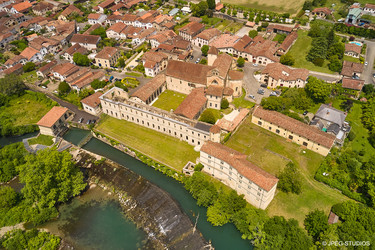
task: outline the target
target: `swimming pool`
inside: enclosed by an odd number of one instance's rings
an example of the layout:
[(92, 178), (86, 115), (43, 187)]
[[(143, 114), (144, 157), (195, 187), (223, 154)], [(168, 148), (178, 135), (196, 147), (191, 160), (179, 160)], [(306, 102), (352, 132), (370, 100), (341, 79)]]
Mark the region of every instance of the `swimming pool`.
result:
[(354, 44), (355, 44), (359, 46), (362, 46), (362, 43), (354, 41), (352, 42), (348, 42)]

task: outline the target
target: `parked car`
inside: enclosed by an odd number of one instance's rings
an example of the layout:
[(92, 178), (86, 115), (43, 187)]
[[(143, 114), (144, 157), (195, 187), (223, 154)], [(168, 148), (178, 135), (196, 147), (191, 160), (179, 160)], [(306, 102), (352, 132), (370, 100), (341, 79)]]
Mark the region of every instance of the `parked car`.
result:
[(364, 64), (366, 67), (368, 64), (367, 60)]
[(272, 91), (270, 94), (270, 96), (277, 96), (276, 92)]
[(111, 82), (114, 78), (114, 76), (110, 76), (109, 81)]
[(259, 65), (256, 63), (254, 63), (253, 66), (256, 67)]
[(82, 116), (78, 121), (78, 123), (82, 123), (84, 119)]
[(255, 97), (256, 96), (252, 95), (247, 96), (252, 99), (255, 99)]
[(308, 113), (308, 111), (304, 111), (303, 115), (306, 116)]
[(267, 88), (267, 84), (264, 84), (264, 83), (260, 85), (260, 87), (265, 88)]
[(195, 61), (196, 64), (200, 62), (200, 58), (196, 58), (198, 59)]
[(96, 122), (96, 120), (94, 119), (90, 122), (93, 124), (97, 123)]
[(91, 122), (91, 121), (90, 118), (86, 123), (88, 126)]
[(194, 58), (193, 54), (192, 56), (191, 54), (190, 59), (193, 60)]
[(260, 89), (262, 88), (258, 89), (257, 93), (263, 95), (264, 95), (264, 89)]

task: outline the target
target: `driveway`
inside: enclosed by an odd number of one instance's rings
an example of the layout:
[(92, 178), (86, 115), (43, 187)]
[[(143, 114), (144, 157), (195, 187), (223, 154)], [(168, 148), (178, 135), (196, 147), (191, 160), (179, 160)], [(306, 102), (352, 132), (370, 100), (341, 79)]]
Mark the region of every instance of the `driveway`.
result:
[(365, 59), (368, 64), (367, 66), (364, 66), (364, 70), (361, 76), (361, 79), (365, 80), (365, 83), (370, 84), (370, 83), (375, 84), (375, 78), (372, 76), (375, 71), (373, 68), (374, 64), (375, 54), (375, 42), (371, 41), (365, 40), (366, 45), (367, 43), (366, 59)]
[(191, 60), (190, 58), (186, 61), (188, 62), (195, 63), (195, 62), (198, 58), (201, 59), (203, 58), (201, 50), (201, 48), (197, 46), (193, 45), (192, 47), (193, 49), (192, 53), (191, 53), (193, 57)]
[(341, 79), (341, 75), (337, 74), (331, 74), (319, 72), (313, 71), (309, 71), (309, 76), (313, 76), (319, 79), (329, 82), (336, 82), (340, 80)]
[[(263, 97), (268, 97), (271, 92), (271, 90), (264, 88), (263, 89), (265, 90), (265, 94), (263, 95), (258, 94), (257, 92), (260, 87), (260, 82), (254, 77), (254, 73), (257, 71), (261, 71), (264, 67), (263, 66), (259, 66), (255, 67), (252, 63), (246, 62), (244, 68), (244, 75), (243, 86), (246, 92), (246, 99), (256, 103), (259, 105)], [(254, 100), (249, 98), (248, 95), (252, 95), (256, 96)]]
[(141, 51), (136, 57), (134, 57), (132, 61), (127, 65), (125, 66), (127, 67), (131, 67), (129, 68), (135, 67), (139, 64), (138, 63), (136, 60), (140, 59), (140, 58), (143, 54), (145, 52)]

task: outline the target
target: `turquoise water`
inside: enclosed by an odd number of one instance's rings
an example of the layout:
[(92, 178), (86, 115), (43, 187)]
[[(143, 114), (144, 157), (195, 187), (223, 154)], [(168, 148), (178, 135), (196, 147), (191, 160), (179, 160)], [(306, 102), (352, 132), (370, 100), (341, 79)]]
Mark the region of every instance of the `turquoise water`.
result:
[(355, 44), (359, 46), (362, 46), (362, 43), (353, 41), (354, 42), (348, 42), (354, 44)]
[[(207, 241), (211, 241), (215, 249), (234, 249), (238, 250), (243, 249), (252, 249), (250, 242), (242, 239), (238, 230), (231, 224), (227, 224), (221, 227), (213, 227), (207, 220), (206, 214), (207, 210), (206, 208), (197, 206), (195, 201), (182, 185), (173, 179), (168, 177), (128, 155), (93, 137), (83, 148), (94, 153), (101, 155), (116, 162), (142, 176), (167, 192), (179, 203), (182, 209), (195, 224), (198, 213), (199, 215), (197, 227)], [(77, 145), (88, 132), (77, 129), (71, 129), (63, 138)]]
[(119, 202), (100, 188), (97, 187), (89, 190), (80, 197), (75, 198), (70, 202), (59, 207), (60, 216), (57, 220), (49, 222), (41, 227), (47, 229), (51, 232), (60, 236), (71, 246), (75, 249), (111, 249), (115, 250), (119, 249), (135, 249), (142, 248), (146, 240), (146, 236), (144, 232), (136, 228), (135, 224), (123, 215)]

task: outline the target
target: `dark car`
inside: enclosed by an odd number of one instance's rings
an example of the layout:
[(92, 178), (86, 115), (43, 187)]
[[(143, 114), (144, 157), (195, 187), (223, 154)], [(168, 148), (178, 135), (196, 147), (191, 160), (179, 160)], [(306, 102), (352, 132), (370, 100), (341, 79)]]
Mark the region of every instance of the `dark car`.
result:
[(264, 95), (264, 90), (262, 89), (258, 89), (257, 93), (263, 95)]
[(260, 85), (260, 87), (265, 88), (267, 88), (267, 84), (264, 84), (264, 83)]
[(93, 124), (95, 124), (96, 120), (94, 119), (90, 122)]
[(91, 121), (90, 118), (86, 123), (88, 126), (91, 122)]
[(78, 121), (78, 123), (82, 123), (84, 118), (81, 117)]
[(308, 113), (308, 111), (304, 111), (303, 114), (305, 117)]

